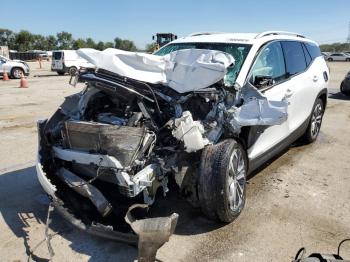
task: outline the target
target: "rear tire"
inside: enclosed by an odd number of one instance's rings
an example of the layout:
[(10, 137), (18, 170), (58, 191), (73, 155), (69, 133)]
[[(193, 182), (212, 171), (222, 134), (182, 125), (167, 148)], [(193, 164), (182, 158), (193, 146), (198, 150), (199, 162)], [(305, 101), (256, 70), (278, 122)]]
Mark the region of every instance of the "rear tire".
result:
[(319, 98), (317, 98), (312, 111), (308, 127), (302, 138), (305, 144), (309, 144), (315, 141), (316, 140), (320, 130), (322, 122), (323, 115), (325, 110), (323, 101)]
[(231, 222), (238, 217), (245, 205), (246, 191), (247, 155), (243, 147), (236, 141), (232, 139), (228, 139), (216, 145), (207, 146), (202, 153), (201, 162), (199, 171), (198, 188), (198, 195), (201, 208), (203, 213), (210, 219), (226, 223)]
[(12, 68), (11, 73), (11, 78), (18, 79), (20, 79), (23, 74), (24, 76), (24, 70), (18, 67), (14, 67), (16, 68)]
[(78, 70), (75, 66), (71, 66), (73, 67), (70, 67), (68, 71), (69, 75), (74, 76), (75, 76)]

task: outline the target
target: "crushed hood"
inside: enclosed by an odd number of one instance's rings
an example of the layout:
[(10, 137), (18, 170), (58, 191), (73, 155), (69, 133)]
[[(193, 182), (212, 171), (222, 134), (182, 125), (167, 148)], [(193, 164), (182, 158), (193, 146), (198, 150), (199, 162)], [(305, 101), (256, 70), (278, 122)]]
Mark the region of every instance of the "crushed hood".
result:
[(126, 77), (154, 84), (162, 84), (167, 85), (179, 93), (183, 93), (198, 90), (210, 86), (224, 78), (227, 72), (227, 68), (234, 64), (234, 59), (230, 54), (220, 51), (197, 49), (187, 49), (175, 51), (164, 56), (159, 56), (150, 54), (135, 52), (131, 52), (110, 48), (103, 51), (99, 51), (94, 49), (79, 49), (77, 53), (98, 68), (104, 69)]

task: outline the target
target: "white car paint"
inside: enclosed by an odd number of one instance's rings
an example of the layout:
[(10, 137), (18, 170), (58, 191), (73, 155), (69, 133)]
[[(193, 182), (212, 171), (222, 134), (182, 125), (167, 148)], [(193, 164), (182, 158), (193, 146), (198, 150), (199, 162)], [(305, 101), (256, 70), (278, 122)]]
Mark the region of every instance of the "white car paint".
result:
[(348, 54), (342, 53), (333, 53), (329, 55), (328, 54), (327, 59), (329, 61), (350, 61), (350, 56)]
[(101, 68), (123, 76), (154, 84), (162, 84), (166, 85), (180, 93), (188, 92), (204, 88), (214, 84), (223, 78), (227, 73), (227, 68), (234, 63), (234, 58), (229, 54), (221, 51), (194, 49), (179, 50), (164, 56), (160, 56), (149, 54), (134, 52), (130, 52), (112, 48), (109, 48), (103, 51), (99, 51), (94, 49), (84, 49), (77, 50), (79, 55), (87, 60), (97, 68)]
[[(288, 109), (288, 120), (279, 125), (274, 125), (269, 127), (261, 134), (257, 140), (248, 150), (248, 156), (250, 160), (260, 156), (283, 140), (299, 127), (310, 115), (317, 96), (322, 89), (327, 88), (327, 82), (323, 77), (324, 71), (329, 78), (329, 70), (322, 55), (313, 61), (304, 72), (294, 76), (272, 88), (262, 91), (268, 100), (281, 101), (284, 97), (288, 97), (289, 104)], [(306, 43), (310, 43), (318, 46), (316, 42), (310, 40), (295, 33), (283, 32), (266, 32), (261, 34), (247, 33), (207, 33), (180, 38), (166, 45), (167, 46), (176, 43), (189, 43), (193, 42), (204, 43), (233, 43), (250, 44), (252, 46), (246, 58), (236, 79), (236, 85), (243, 87), (248, 80), (249, 73), (257, 55), (264, 45), (273, 41), (296, 41)]]
[(15, 68), (19, 68), (22, 70), (23, 70), (24, 75), (29, 75), (30, 70), (28, 65), (24, 62), (19, 60), (11, 60), (5, 57), (1, 56), (0, 57), (0, 75), (3, 75), (3, 73), (5, 70), (10, 77), (13, 72), (12, 70)]
[(80, 56), (79, 55), (76, 50), (57, 50), (52, 52), (51, 72), (52, 71), (60, 72), (64, 73), (68, 72), (70, 68), (75, 68), (79, 70), (82, 67), (95, 67), (85, 59)]

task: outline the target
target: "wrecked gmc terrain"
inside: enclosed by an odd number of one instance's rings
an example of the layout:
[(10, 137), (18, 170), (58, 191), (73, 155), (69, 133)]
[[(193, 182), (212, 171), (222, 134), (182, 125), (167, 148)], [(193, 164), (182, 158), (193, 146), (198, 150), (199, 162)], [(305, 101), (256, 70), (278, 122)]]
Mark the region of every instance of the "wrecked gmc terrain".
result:
[(142, 254), (154, 252), (165, 242), (174, 231), (178, 217), (175, 213), (167, 217), (151, 218), (139, 215), (138, 209), (150, 208), (157, 196), (166, 195), (170, 188), (176, 188), (195, 207), (199, 207), (209, 219), (230, 223), (241, 213), (245, 203), (247, 175), (299, 138), (308, 143), (313, 142), (318, 135), (326, 103), (329, 71), (316, 43), (297, 34), (285, 32), (266, 32), (259, 34), (198, 33), (171, 42), (153, 54), (134, 53), (113, 49), (102, 51), (83, 49), (78, 50), (79, 54), (96, 67), (81, 69), (73, 81), (86, 83), (86, 88), (82, 92), (69, 96), (50, 119), (38, 122), (39, 146), (37, 170), (39, 181), (60, 213), (78, 227), (91, 233), (129, 243), (138, 243)]

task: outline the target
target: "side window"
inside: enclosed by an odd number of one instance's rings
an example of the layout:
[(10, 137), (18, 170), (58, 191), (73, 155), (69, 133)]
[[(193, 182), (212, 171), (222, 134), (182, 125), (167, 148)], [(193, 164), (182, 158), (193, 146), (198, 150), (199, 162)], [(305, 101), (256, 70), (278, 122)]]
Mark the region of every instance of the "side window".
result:
[(255, 86), (259, 88), (267, 87), (278, 83), (286, 79), (286, 75), (285, 66), (282, 48), (280, 42), (272, 42), (263, 48), (259, 54), (253, 66), (249, 77), (249, 81)]
[(284, 54), (286, 62), (286, 65), (287, 75), (290, 76), (297, 74), (305, 70), (306, 68), (306, 63), (302, 46), (300, 42), (290, 41), (284, 41), (280, 44), (282, 44)]
[(319, 48), (316, 44), (305, 42), (304, 43), (304, 44), (306, 47), (312, 59), (312, 60), (316, 58), (317, 57), (322, 56), (321, 52)]
[(312, 58), (304, 44), (302, 44), (302, 46), (304, 53), (305, 59), (307, 66), (310, 64), (313, 59)]

